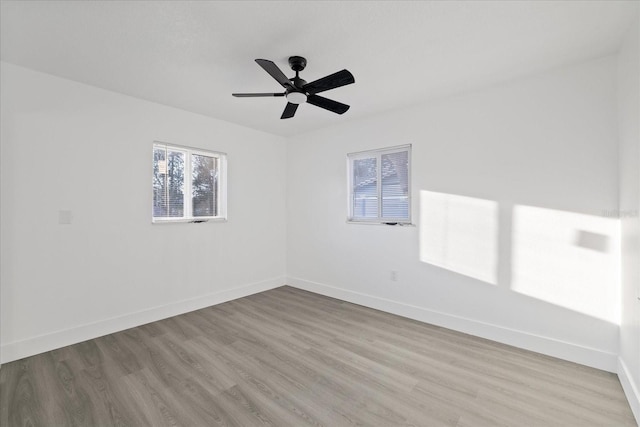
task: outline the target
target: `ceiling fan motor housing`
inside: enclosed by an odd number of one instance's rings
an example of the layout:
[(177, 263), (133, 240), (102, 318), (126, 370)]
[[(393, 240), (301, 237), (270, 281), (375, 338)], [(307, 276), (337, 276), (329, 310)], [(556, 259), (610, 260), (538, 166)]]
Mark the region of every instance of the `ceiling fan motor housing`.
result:
[(307, 64), (307, 60), (303, 57), (299, 56), (292, 56), (290, 57), (289, 58), (289, 62), (290, 66), (294, 71), (298, 72), (304, 70)]
[(304, 90), (303, 87), (307, 82), (299, 77), (298, 73), (306, 67), (307, 62), (305, 58), (300, 56), (290, 56), (289, 61), (290, 67), (296, 72), (296, 76), (290, 79), (293, 85), (293, 87), (286, 90), (286, 97), (288, 102), (295, 104), (301, 104), (307, 102), (307, 94)]

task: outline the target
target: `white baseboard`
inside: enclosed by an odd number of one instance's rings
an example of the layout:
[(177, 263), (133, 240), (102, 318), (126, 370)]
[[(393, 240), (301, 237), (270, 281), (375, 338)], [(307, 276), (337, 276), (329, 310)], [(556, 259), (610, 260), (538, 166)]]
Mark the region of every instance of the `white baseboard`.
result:
[(629, 371), (625, 362), (620, 358), (618, 358), (618, 376), (623, 389), (634, 415), (637, 423), (640, 425), (640, 389), (634, 380)]
[(0, 362), (3, 364), (26, 357), (127, 329), (188, 312), (240, 298), (285, 285), (285, 277), (281, 276), (263, 281), (172, 303), (125, 315), (98, 321), (67, 329), (4, 344), (0, 348), (1, 357)]
[(507, 328), (408, 304), (339, 288), (294, 277), (288, 277), (286, 282), (290, 286), (401, 316), (465, 333), (577, 363), (614, 373), (618, 372), (618, 358), (616, 354), (522, 331)]

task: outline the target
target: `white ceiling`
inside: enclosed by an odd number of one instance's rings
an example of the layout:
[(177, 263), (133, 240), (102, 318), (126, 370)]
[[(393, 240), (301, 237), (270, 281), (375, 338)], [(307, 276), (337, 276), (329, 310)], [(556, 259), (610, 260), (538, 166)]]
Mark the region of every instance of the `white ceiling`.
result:
[[(1, 1), (1, 60), (58, 76), (273, 133), (288, 136), (385, 111), (422, 103), (428, 100), (555, 67), (616, 52), (624, 32), (638, 13), (637, 1), (516, 1), (458, 2), (432, 1), (417, 2), (383, 1), (326, 2), (314, 1), (209, 2), (205, 1)], [(321, 94), (352, 106), (342, 117), (310, 105), (302, 105), (293, 119), (279, 120), (286, 102), (284, 98), (232, 98), (231, 92), (277, 92), (283, 89), (253, 61), (256, 57), (274, 60), (288, 76), (292, 75), (286, 60), (291, 55), (305, 56), (309, 63), (300, 76), (309, 82), (347, 67), (354, 75), (357, 83)]]

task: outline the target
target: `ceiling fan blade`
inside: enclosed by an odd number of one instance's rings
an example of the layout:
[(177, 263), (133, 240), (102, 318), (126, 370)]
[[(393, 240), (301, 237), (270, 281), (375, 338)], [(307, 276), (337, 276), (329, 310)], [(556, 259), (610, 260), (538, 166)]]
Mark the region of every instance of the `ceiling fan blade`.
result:
[(303, 86), (303, 90), (310, 94), (314, 94), (346, 85), (356, 82), (353, 76), (348, 70), (344, 69), (335, 73), (309, 83)]
[(235, 97), (274, 97), (285, 96), (285, 93), (233, 93), (232, 95)]
[(316, 95), (310, 95), (307, 99), (307, 103), (311, 104), (316, 106), (333, 112), (339, 114), (344, 114), (350, 107), (349, 105), (343, 104), (339, 102)]
[(275, 63), (269, 60), (263, 59), (255, 59), (255, 62), (259, 64), (262, 68), (284, 87), (286, 88), (291, 86), (291, 82), (278, 67)]
[(284, 119), (291, 118), (294, 116), (299, 104), (287, 103), (287, 104), (281, 117), (281, 119)]

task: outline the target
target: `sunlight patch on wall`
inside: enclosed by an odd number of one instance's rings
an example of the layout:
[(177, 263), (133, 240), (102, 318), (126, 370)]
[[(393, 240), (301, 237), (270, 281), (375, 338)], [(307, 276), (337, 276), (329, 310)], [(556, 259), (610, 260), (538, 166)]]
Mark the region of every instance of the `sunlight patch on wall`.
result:
[(619, 323), (619, 278), (617, 273), (619, 228), (616, 220), (609, 218), (527, 206), (515, 206), (513, 213), (512, 256), (512, 290), (586, 314), (615, 323)]
[(498, 240), (498, 204), (494, 201), (422, 190), (420, 194), (420, 260), (468, 276), (493, 284), (497, 284)]

